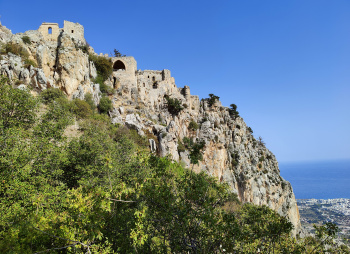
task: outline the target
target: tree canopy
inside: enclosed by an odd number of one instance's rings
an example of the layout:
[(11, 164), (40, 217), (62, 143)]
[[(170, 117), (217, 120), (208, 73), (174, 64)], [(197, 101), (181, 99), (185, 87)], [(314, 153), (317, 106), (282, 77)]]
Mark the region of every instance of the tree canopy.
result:
[[(68, 138), (64, 132), (67, 126), (72, 124), (77, 115), (72, 111), (58, 98), (49, 103), (39, 117), (37, 113), (38, 101), (27, 91), (13, 88), (1, 77), (0, 96), (1, 115), (0, 130), (0, 253), (209, 253), (257, 253), (257, 249), (262, 253), (312, 253), (317, 247), (320, 251), (331, 245), (331, 239), (337, 230), (329, 229), (329, 225), (324, 226), (314, 242), (298, 241), (290, 236), (292, 225), (288, 220), (265, 206), (261, 207), (249, 204), (240, 204), (236, 195), (231, 192), (227, 185), (218, 183), (216, 179), (203, 173), (197, 174), (166, 158), (160, 158), (149, 153), (147, 147), (142, 145), (148, 142), (136, 142), (136, 137), (125, 128), (112, 125), (107, 116), (94, 113), (79, 116), (80, 136)], [(193, 156), (194, 164), (200, 156)], [(327, 242), (322, 242), (327, 235)], [(197, 151), (202, 150), (199, 144)]]

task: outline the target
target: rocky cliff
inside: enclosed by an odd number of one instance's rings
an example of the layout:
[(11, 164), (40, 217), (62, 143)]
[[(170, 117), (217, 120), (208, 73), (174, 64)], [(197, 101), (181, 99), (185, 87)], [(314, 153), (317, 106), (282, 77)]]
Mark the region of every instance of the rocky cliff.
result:
[[(239, 116), (230, 109), (221, 105), (220, 101), (205, 99), (199, 100), (198, 96), (190, 95), (190, 87), (178, 88), (169, 70), (156, 71), (150, 70), (137, 70), (137, 63), (133, 57), (112, 57), (113, 73), (104, 83), (114, 90), (114, 94), (109, 96), (113, 103), (113, 110), (109, 112), (112, 122), (116, 124), (124, 124), (128, 127), (137, 130), (140, 135), (145, 135), (149, 137), (151, 150), (162, 156), (170, 156), (173, 160), (180, 161), (197, 172), (203, 171), (218, 178), (222, 182), (227, 182), (242, 202), (249, 202), (260, 205), (266, 205), (283, 215), (288, 216), (295, 227), (294, 235), (300, 230), (299, 212), (291, 185), (280, 176), (277, 159), (265, 146), (263, 142), (254, 138), (252, 131)], [(22, 34), (13, 34), (5, 26), (0, 26), (0, 39), (1, 47), (10, 44), (22, 46), (23, 50), (22, 54), (2, 53), (0, 60), (0, 74), (8, 76), (15, 87), (30, 87), (34, 94), (50, 87), (57, 87), (66, 93), (68, 97), (84, 99), (85, 94), (89, 93), (93, 95), (94, 100), (97, 105), (101, 94), (98, 84), (92, 82), (97, 75), (95, 66), (89, 59), (88, 54), (95, 54), (92, 48), (85, 46), (85, 41), (78, 36), (72, 36), (74, 24), (67, 21), (70, 29), (59, 29), (57, 38), (49, 39), (42, 31), (36, 30), (28, 31)], [(189, 158), (189, 147), (185, 142), (203, 142), (204, 146), (202, 152), (203, 158), (198, 165), (191, 165)], [(167, 98), (179, 101), (183, 108), (179, 113), (169, 112), (169, 102)], [(31, 61), (37, 64), (27, 64)]]

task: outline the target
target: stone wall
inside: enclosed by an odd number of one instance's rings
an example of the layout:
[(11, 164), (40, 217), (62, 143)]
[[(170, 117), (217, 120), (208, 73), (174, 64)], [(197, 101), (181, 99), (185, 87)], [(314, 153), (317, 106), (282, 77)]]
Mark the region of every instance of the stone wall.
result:
[(84, 27), (78, 23), (75, 23), (68, 21), (65, 20), (64, 23), (64, 29), (63, 27), (64, 32), (74, 39), (77, 42), (82, 42), (84, 45), (86, 42), (84, 36)]
[(42, 23), (38, 30), (42, 35), (46, 41), (57, 41), (60, 34), (60, 31), (58, 23)]

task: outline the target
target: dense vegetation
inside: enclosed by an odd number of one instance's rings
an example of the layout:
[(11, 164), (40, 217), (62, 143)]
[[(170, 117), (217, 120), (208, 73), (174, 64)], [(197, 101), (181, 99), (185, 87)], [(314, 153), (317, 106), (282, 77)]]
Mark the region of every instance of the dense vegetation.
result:
[(181, 101), (180, 100), (176, 98), (172, 98), (168, 95), (167, 95), (164, 97), (167, 103), (168, 111), (173, 115), (178, 115), (184, 108)]
[[(0, 79), (0, 253), (220, 253), (319, 253), (336, 233), (336, 228), (331, 223), (319, 229), (320, 234), (313, 238), (298, 242), (289, 236), (292, 226), (290, 222), (265, 206), (259, 207), (249, 204), (240, 205), (235, 195), (228, 191), (228, 187), (203, 173), (197, 174), (165, 158), (161, 158), (151, 155), (139, 136), (123, 127), (111, 125), (107, 116), (98, 114), (93, 109), (89, 116), (67, 107), (67, 103), (57, 91), (44, 92), (40, 98), (36, 98), (26, 91), (15, 89), (8, 85), (5, 78)], [(73, 137), (64, 134), (68, 125), (72, 124), (78, 116), (82, 119), (79, 121), (80, 131)], [(198, 161), (202, 144), (197, 144), (197, 157), (193, 156), (193, 164)]]

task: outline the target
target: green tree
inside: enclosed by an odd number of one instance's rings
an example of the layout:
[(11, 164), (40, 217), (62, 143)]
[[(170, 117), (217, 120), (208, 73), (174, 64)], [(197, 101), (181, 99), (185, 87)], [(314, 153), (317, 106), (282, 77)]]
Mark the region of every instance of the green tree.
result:
[(48, 104), (55, 100), (59, 98), (64, 98), (65, 96), (63, 92), (60, 89), (56, 88), (52, 88), (52, 87), (42, 91), (40, 94), (40, 98), (42, 99), (43, 103)]
[(7, 84), (7, 78), (3, 77), (0, 77), (0, 91), (1, 89), (0, 98), (0, 125), (2, 129), (7, 129), (11, 127), (20, 126), (25, 128), (29, 128), (35, 122), (36, 116), (36, 112), (38, 104), (37, 100), (31, 96), (29, 92), (24, 90), (11, 88), (11, 86)]
[(209, 98), (206, 99), (208, 103), (208, 106), (211, 107), (217, 102), (215, 101), (218, 101), (220, 97), (217, 96), (213, 94), (209, 94)]
[(176, 98), (171, 98), (171, 97), (167, 95), (166, 94), (164, 98), (166, 99), (166, 100), (169, 113), (171, 113), (173, 115), (177, 115), (185, 108), (182, 105), (181, 101)]
[(237, 106), (235, 104), (231, 104), (229, 109), (229, 113), (232, 118), (235, 119), (239, 117), (239, 112), (237, 110)]

